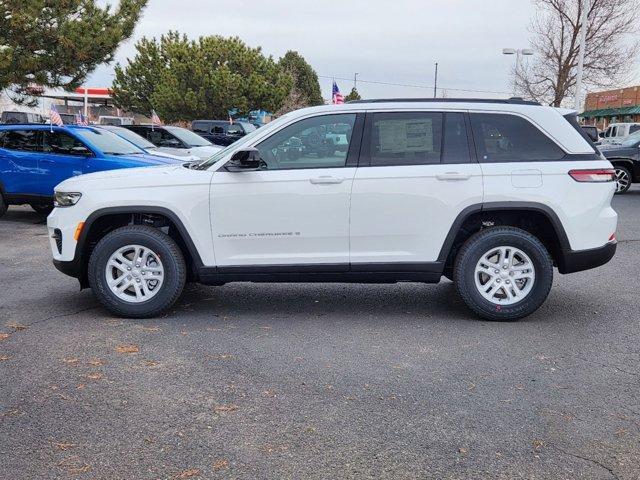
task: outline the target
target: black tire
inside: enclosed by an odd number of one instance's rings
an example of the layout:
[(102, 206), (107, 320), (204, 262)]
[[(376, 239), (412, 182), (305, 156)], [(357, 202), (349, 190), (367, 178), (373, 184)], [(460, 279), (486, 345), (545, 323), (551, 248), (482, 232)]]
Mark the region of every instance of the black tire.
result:
[(6, 213), (8, 209), (8, 205), (5, 200), (2, 194), (0, 192), (0, 217), (1, 217)]
[(619, 165), (614, 165), (616, 176), (616, 194), (623, 194), (627, 192), (630, 188), (632, 183), (632, 176), (630, 171), (627, 167)]
[[(108, 234), (98, 242), (91, 255), (88, 266), (88, 281), (93, 291), (100, 303), (113, 313), (119, 316), (131, 318), (147, 318), (160, 315), (170, 308), (181, 295), (186, 279), (186, 267), (183, 254), (174, 240), (159, 230), (151, 227), (134, 225), (116, 229)], [(140, 303), (133, 303), (122, 300), (113, 293), (107, 284), (106, 269), (107, 262), (112, 254), (119, 249), (128, 245), (139, 245), (149, 248), (160, 257), (164, 268), (164, 280), (158, 292), (151, 298)]]
[[(514, 227), (494, 227), (484, 229), (470, 237), (461, 248), (455, 259), (453, 276), (457, 291), (467, 306), (479, 316), (484, 319), (495, 321), (513, 321), (529, 315), (539, 308), (543, 304), (549, 293), (553, 280), (553, 264), (552, 259), (544, 246), (536, 237), (525, 231)], [(529, 257), (535, 270), (535, 277), (530, 291), (523, 299), (510, 305), (502, 305), (490, 301), (482, 296), (475, 283), (475, 272), (476, 266), (480, 259), (485, 253), (498, 246), (510, 246), (519, 249)]]
[(36, 213), (48, 216), (52, 211), (54, 207), (52, 205), (40, 204), (30, 204), (31, 207)]

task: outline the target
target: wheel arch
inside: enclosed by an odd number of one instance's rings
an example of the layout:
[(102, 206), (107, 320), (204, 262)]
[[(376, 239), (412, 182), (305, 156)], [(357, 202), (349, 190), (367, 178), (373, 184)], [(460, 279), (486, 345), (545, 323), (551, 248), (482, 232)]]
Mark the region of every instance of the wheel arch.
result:
[(631, 158), (623, 157), (617, 157), (608, 159), (613, 166), (622, 166), (628, 169), (631, 176), (632, 182), (636, 182), (640, 181), (640, 166), (638, 166), (636, 161)]
[(447, 235), (437, 260), (445, 264), (445, 271), (452, 268), (457, 251), (468, 238), (479, 230), (493, 226), (512, 226), (520, 228), (534, 235), (544, 244), (561, 272), (564, 270), (566, 252), (572, 251), (564, 228), (558, 216), (548, 205), (532, 202), (492, 202), (488, 203), (471, 205), (460, 212)]
[(127, 206), (125, 207), (109, 207), (97, 210), (87, 218), (76, 245), (74, 260), (77, 264), (77, 272), (80, 283), (83, 288), (88, 287), (87, 272), (87, 265), (93, 248), (104, 235), (113, 230), (128, 225), (145, 225), (154, 227), (161, 230), (166, 228), (166, 233), (177, 242), (185, 258), (188, 268), (188, 275), (192, 278), (197, 275), (198, 271), (204, 264), (188, 231), (176, 213), (164, 207), (148, 206)]

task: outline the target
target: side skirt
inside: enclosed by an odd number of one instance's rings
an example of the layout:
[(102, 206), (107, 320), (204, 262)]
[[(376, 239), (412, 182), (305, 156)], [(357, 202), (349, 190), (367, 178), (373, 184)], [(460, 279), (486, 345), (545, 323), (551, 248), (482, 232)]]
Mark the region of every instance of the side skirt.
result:
[(356, 264), (334, 264), (270, 266), (241, 266), (201, 267), (198, 271), (198, 278), (201, 283), (211, 285), (220, 285), (232, 282), (272, 282), (305, 283), (395, 283), (404, 281), (409, 282), (436, 283), (440, 281), (445, 264), (441, 262), (426, 262), (424, 263)]

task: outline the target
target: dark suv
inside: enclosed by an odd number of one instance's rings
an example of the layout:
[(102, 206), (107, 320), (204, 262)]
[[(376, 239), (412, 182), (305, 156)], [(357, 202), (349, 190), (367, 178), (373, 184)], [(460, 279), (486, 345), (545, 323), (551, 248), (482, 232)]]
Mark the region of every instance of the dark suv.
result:
[(223, 146), (227, 146), (233, 143), (247, 134), (257, 129), (252, 123), (240, 121), (230, 124), (228, 120), (196, 120), (192, 122), (192, 130), (196, 133), (210, 141), (214, 144)]

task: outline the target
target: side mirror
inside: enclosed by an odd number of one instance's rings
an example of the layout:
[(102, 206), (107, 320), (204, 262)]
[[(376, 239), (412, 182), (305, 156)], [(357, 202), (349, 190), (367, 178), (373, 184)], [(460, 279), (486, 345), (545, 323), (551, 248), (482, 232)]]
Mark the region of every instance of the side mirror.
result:
[(598, 136), (600, 137), (598, 138), (604, 138), (605, 136), (605, 132), (599, 132)]
[(253, 148), (237, 150), (225, 166), (226, 170), (230, 172), (251, 171), (255, 171), (260, 170), (262, 163), (259, 150)]

